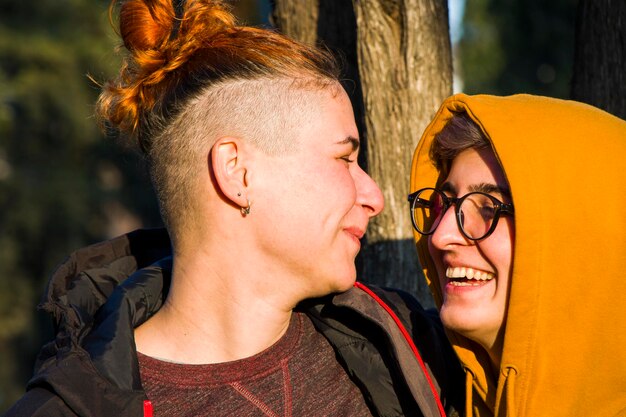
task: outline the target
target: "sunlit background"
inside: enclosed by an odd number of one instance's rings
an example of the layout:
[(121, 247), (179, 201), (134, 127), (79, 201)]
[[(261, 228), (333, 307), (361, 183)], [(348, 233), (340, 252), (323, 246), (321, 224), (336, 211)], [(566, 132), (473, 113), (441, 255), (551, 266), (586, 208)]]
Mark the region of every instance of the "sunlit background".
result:
[[(35, 2), (0, 0), (0, 414), (20, 396), (31, 373), (35, 356), (42, 343), (51, 338), (49, 320), (37, 314), (35, 308), (49, 274), (73, 249), (141, 227), (160, 226), (156, 203), (141, 160), (128, 146), (102, 136), (92, 116), (93, 105), (99, 89), (88, 79), (105, 80), (115, 72), (118, 61), (113, 49), (117, 42), (109, 26), (106, 10), (109, 0), (39, 0)], [(573, 61), (575, 0), (474, 0), (465, 4), (463, 0), (450, 0), (451, 39), (454, 47), (455, 91), (507, 94), (523, 92), (560, 97), (568, 97)], [(244, 22), (254, 25), (269, 25), (270, 1), (241, 0), (235, 3), (236, 13)]]

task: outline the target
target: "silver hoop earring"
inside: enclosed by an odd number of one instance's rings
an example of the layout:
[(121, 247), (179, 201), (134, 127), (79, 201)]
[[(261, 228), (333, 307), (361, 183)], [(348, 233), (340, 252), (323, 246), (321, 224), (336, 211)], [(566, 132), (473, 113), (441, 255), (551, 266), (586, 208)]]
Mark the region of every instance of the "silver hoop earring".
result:
[(251, 204), (249, 199), (245, 199), (247, 200), (247, 207), (241, 207), (240, 210), (242, 215), (245, 216), (249, 215), (250, 213), (251, 208)]

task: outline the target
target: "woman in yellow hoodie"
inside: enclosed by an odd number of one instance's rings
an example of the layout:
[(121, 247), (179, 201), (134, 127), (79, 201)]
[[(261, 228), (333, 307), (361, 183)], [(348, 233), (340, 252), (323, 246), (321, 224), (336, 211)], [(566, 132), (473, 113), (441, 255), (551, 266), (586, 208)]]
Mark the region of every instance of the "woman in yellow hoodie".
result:
[(593, 107), (576, 102), (524, 95), (505, 97), (456, 95), (446, 100), (422, 137), (413, 160), (410, 201), (419, 256), (450, 339), (466, 371), (467, 415), (532, 417), (541, 416), (626, 416), (626, 266), (626, 122)]

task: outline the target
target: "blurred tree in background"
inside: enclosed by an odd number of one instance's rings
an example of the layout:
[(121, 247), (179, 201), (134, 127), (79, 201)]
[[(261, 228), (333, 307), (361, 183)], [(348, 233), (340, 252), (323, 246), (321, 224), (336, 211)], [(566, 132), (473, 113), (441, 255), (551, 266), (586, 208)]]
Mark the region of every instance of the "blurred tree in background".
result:
[(459, 72), (463, 82), (462, 91), (470, 94), (485, 93), (504, 95), (519, 93), (528, 93), (563, 98), (569, 98), (574, 52), (574, 36), (577, 0), (525, 0), (468, 0), (465, 4), (465, 12), (462, 35), (457, 51), (460, 64)]
[[(48, 0), (28, 1), (0, 0), (0, 414), (22, 394), (31, 374), (35, 357), (41, 345), (52, 337), (49, 318), (37, 315), (35, 309), (48, 277), (55, 267), (75, 249), (141, 227), (153, 227), (161, 224), (157, 206), (142, 160), (132, 149), (102, 136), (92, 115), (99, 89), (86, 75), (102, 82), (113, 76), (120, 62), (114, 51), (118, 41), (108, 21), (108, 0)], [(260, 9), (255, 0), (239, 1), (235, 10), (247, 23), (260, 24)]]
[(626, 0), (580, 0), (578, 5), (576, 25), (576, 47), (574, 61), (574, 73), (572, 83), (572, 98), (596, 106), (621, 118), (626, 120)]

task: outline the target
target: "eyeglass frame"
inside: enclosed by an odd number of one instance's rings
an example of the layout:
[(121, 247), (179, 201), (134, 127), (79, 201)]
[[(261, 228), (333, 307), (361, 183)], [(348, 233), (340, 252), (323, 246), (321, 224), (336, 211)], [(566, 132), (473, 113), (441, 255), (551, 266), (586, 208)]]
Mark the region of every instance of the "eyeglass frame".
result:
[[(426, 236), (431, 235), (435, 232), (449, 208), (454, 204), (456, 221), (459, 230), (465, 238), (474, 241), (485, 239), (492, 234), (497, 226), (499, 219), (501, 215), (514, 215), (514, 209), (513, 204), (504, 203), (497, 198), (489, 194), (478, 191), (471, 192), (459, 197), (449, 197), (442, 191), (436, 188), (430, 187), (425, 187), (414, 192), (408, 195), (408, 201), (410, 204), (411, 219), (414, 229), (422, 235)], [(460, 206), (469, 195), (481, 194), (489, 198), (494, 204), (494, 217), (491, 225), (488, 231), (482, 237), (476, 238), (470, 237), (465, 231), (462, 224)], [(414, 209), (415, 201), (418, 200), (417, 195), (427, 190), (431, 190), (438, 193), (442, 196), (443, 208), (440, 214), (441, 218), (432, 231), (425, 233), (419, 230), (415, 220)]]

